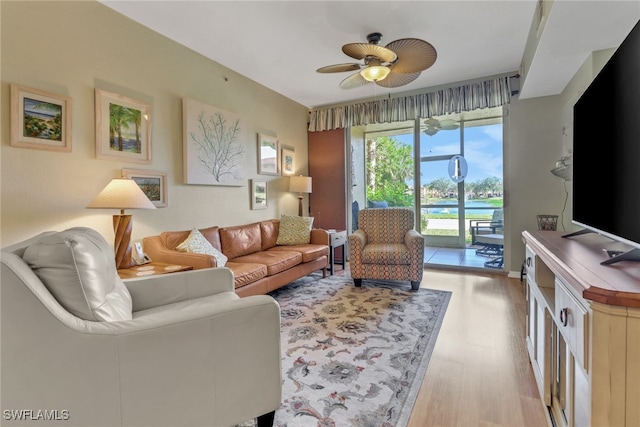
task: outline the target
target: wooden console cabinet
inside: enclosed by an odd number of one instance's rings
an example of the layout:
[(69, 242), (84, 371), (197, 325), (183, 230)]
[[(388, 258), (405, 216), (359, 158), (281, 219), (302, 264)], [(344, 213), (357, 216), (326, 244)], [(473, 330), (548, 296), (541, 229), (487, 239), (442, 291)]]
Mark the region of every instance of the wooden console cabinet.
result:
[(608, 257), (603, 249), (611, 245), (611, 240), (596, 234), (587, 234), (571, 238), (562, 238), (563, 233), (555, 231), (524, 231), (523, 237), (526, 247), (527, 348), (542, 401), (549, 409), (549, 425), (576, 427), (640, 426), (640, 263), (627, 261), (607, 266), (599, 264)]

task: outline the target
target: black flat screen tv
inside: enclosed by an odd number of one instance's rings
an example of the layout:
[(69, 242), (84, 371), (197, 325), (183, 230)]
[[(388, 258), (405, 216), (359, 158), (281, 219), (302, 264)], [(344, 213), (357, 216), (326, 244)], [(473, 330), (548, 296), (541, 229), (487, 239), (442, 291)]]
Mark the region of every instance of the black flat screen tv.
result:
[[(630, 250), (619, 254), (615, 253), (602, 264), (609, 264), (622, 260), (640, 259), (640, 20), (617, 49), (574, 106), (572, 223), (585, 228), (584, 232), (595, 232), (631, 246)], [(582, 234), (578, 232), (566, 236)]]

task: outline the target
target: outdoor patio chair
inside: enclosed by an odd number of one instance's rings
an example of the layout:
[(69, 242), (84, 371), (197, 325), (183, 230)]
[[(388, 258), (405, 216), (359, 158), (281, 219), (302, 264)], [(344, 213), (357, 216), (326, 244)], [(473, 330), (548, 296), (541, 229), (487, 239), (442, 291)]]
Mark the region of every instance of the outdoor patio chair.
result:
[(493, 210), (492, 220), (469, 220), (471, 237), (471, 245), (478, 245), (478, 236), (482, 234), (498, 234), (502, 233), (504, 228), (503, 215), (503, 208)]

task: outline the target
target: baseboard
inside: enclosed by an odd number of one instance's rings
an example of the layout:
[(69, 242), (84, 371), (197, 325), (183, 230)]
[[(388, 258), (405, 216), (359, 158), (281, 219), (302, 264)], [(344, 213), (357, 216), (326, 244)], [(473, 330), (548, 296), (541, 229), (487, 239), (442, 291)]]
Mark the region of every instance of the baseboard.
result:
[(518, 271), (509, 271), (508, 276), (509, 278), (513, 278), (520, 279), (521, 276), (519, 275), (522, 274)]

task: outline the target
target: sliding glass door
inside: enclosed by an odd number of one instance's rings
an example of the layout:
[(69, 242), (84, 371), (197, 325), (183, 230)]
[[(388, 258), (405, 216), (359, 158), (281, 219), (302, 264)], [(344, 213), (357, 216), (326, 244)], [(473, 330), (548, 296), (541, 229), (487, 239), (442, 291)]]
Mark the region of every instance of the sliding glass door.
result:
[(351, 129), (351, 157), (353, 187), (352, 196), (358, 207), (395, 206), (406, 206), (415, 208), (419, 228), (427, 246), (464, 247), (471, 243), (469, 220), (491, 220), (495, 211), (503, 208), (502, 107), (441, 117), (425, 118), (404, 122), (374, 125)]

